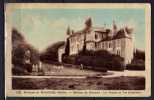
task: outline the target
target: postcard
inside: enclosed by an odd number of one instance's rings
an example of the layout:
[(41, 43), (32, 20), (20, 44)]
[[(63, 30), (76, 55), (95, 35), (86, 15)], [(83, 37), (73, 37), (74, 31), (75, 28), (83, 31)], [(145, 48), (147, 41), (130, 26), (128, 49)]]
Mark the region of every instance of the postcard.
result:
[(7, 3), (5, 6), (5, 88), (7, 97), (61, 97), (59, 96), (66, 97), (147, 97), (151, 96), (151, 8), (150, 4), (146, 3), (94, 3), (96, 4), (88, 3), (75, 3), (77, 4), (69, 3)]

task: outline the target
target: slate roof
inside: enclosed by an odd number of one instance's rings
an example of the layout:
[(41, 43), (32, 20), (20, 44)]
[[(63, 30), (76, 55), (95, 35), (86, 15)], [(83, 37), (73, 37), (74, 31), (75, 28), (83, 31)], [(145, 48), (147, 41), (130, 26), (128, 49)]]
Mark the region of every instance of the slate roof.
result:
[[(131, 33), (128, 33), (128, 30), (125, 29), (127, 28), (123, 28), (119, 29), (116, 33), (112, 33), (114, 34), (112, 37), (108, 35), (108, 34), (113, 30), (102, 27), (93, 27), (89, 29), (90, 32), (92, 30), (98, 32), (102, 34), (106, 34), (106, 38), (105, 38), (100, 41), (107, 41), (115, 39), (126, 38), (131, 38), (127, 35)], [(69, 36), (72, 37), (77, 35), (81, 35), (86, 33), (87, 30), (88, 32), (88, 30), (82, 29), (82, 30), (74, 32), (75, 33)]]
[(81, 31), (77, 31), (70, 35), (69, 37), (75, 37), (73, 36), (84, 34), (84, 30), (79, 30)]
[(84, 29), (77, 31), (70, 35), (70, 37), (77, 36), (75, 35), (80, 35), (86, 33), (86, 31), (91, 31), (92, 30), (97, 32), (104, 33), (106, 32), (106, 29), (103, 27), (91, 27), (91, 28), (87, 30), (85, 29)]
[(126, 29), (123, 28), (121, 29), (117, 32), (115, 36), (113, 36), (113, 40), (114, 39), (127, 38), (131, 38), (127, 35), (129, 34), (124, 30)]
[(92, 27), (92, 30), (98, 32), (105, 33), (106, 31), (107, 30), (103, 27)]

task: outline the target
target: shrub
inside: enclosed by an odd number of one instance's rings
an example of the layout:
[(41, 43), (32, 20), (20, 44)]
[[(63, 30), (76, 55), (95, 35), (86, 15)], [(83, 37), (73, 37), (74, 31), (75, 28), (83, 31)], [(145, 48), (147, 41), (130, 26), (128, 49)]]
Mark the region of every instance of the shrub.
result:
[(126, 67), (127, 70), (145, 70), (145, 65), (139, 64), (128, 64)]
[(64, 63), (72, 64), (76, 64), (76, 55), (71, 56), (65, 55), (64, 55), (62, 59)]
[(144, 60), (138, 59), (140, 60), (133, 60), (131, 64), (127, 64), (126, 69), (129, 70), (145, 70), (145, 64)]
[(135, 53), (134, 52), (134, 57), (132, 61), (131, 60), (131, 64), (126, 65), (126, 69), (129, 70), (145, 70), (145, 52), (137, 49)]
[(45, 63), (53, 64), (53, 62), (58, 62), (58, 51), (59, 47), (60, 47), (66, 43), (64, 41), (60, 41), (58, 42), (57, 42), (48, 47), (45, 51), (40, 54), (40, 60)]
[[(34, 64), (38, 63), (39, 59), (39, 52), (32, 46), (25, 41), (24, 36), (22, 36), (22, 34), (15, 29), (12, 29), (12, 62), (13, 66), (14, 66), (12, 70), (13, 74), (17, 73), (21, 73), (19, 72), (23, 73), (25, 70), (26, 69), (27, 69), (27, 71), (31, 71), (32, 69), (32, 64)], [(31, 67), (27, 68), (26, 67), (25, 62), (25, 53), (28, 49), (30, 51), (30, 55), (29, 60), (30, 58), (31, 64), (29, 66)]]
[(72, 64), (79, 65), (83, 64), (85, 68), (87, 65), (87, 69), (90, 65), (91, 67), (91, 69), (98, 70), (102, 70), (100, 69), (105, 70), (105, 69), (114, 70), (124, 70), (123, 62), (123, 58), (117, 55), (113, 55), (106, 51), (103, 50), (99, 51), (89, 51), (81, 52), (77, 55), (71, 56), (64, 56), (63, 58), (63, 62), (66, 63)]
[(22, 67), (16, 66), (14, 67), (12, 67), (12, 74), (15, 75), (24, 75), (28, 74), (26, 69)]
[(137, 49), (135, 53), (134, 51), (134, 59), (138, 59), (145, 60), (145, 52), (138, 49)]

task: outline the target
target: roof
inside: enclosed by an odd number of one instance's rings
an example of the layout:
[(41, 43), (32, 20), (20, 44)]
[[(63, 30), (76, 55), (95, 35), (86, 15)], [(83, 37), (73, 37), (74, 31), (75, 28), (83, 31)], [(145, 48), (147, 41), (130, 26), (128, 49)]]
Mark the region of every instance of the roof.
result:
[(112, 36), (108, 36), (100, 41), (98, 42), (107, 41), (114, 40), (124, 38), (131, 38), (125, 30), (123, 27), (122, 29), (121, 29), (116, 33), (114, 33), (115, 35), (111, 37)]
[(129, 34), (124, 30), (126, 29), (123, 28), (121, 29), (117, 32), (115, 36), (113, 36), (113, 40), (114, 39), (127, 38), (131, 38), (127, 35)]
[(73, 36), (84, 34), (84, 30), (81, 30), (77, 31), (70, 35), (69, 37), (75, 37)]
[(83, 29), (75, 32), (68, 37), (72, 37), (77, 35), (86, 34), (86, 31), (93, 31), (91, 30), (101, 33), (109, 33), (107, 31), (111, 30), (109, 29), (107, 29), (103, 27), (91, 27), (89, 30)]
[(66, 45), (66, 43), (65, 43), (58, 48), (59, 49), (64, 49)]
[(102, 32), (106, 32), (106, 29), (103, 27), (92, 27), (92, 30), (95, 31)]
[(85, 29), (84, 27), (84, 29), (77, 31), (70, 35), (69, 37), (73, 37), (77, 35), (79, 35), (86, 34), (88, 30), (89, 31), (94, 31), (102, 34), (106, 34), (107, 37), (101, 40), (102, 41), (106, 41), (115, 39), (126, 38), (132, 38), (128, 35), (132, 33), (133, 29), (131, 29), (127, 27), (126, 27), (119, 29), (116, 33), (112, 33), (115, 35), (111, 36), (107, 35), (112, 32), (112, 30), (108, 28), (102, 27), (92, 27), (88, 29)]

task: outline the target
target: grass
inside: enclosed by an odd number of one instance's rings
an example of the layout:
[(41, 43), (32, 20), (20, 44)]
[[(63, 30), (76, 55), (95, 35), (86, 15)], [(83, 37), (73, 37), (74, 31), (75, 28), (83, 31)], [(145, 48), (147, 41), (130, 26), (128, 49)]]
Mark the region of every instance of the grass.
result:
[(143, 77), (135, 77), (121, 76), (119, 77), (102, 78), (100, 77), (90, 77), (78, 79), (79, 78), (23, 78), (13, 78), (12, 81), (12, 85), (13, 89), (25, 89), (29, 90), (34, 89), (42, 89), (59, 90), (144, 90), (145, 88), (145, 78)]

